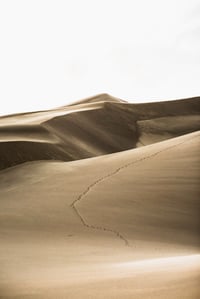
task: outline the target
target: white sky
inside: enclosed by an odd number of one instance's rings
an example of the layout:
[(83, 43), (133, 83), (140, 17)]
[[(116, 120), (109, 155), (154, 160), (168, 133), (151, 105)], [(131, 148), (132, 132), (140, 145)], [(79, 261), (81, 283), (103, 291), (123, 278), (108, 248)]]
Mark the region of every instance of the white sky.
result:
[(0, 0), (0, 114), (3, 114), (57, 107), (73, 101), (104, 92), (133, 102), (162, 100), (194, 96), (200, 95), (200, 0), (69, 0), (62, 1), (40, 0)]

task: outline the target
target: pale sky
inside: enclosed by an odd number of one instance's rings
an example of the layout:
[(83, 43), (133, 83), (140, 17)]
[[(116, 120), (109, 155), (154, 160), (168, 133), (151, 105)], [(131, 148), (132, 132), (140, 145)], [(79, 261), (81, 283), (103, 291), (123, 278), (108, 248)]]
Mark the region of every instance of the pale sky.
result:
[(56, 107), (100, 93), (108, 93), (114, 96), (133, 102), (155, 101), (160, 100), (190, 97), (200, 95), (200, 0), (54, 0), (0, 0), (0, 115), (4, 114), (50, 108)]

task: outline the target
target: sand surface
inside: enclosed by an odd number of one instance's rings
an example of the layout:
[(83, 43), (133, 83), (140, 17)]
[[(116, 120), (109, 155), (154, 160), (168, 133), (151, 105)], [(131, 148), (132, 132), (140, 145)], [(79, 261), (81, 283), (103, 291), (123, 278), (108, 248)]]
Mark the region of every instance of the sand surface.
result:
[[(85, 298), (138, 299), (158, 299), (177, 298), (198, 299), (200, 295), (199, 281), (200, 277), (200, 191), (199, 187), (200, 167), (200, 137), (198, 109), (199, 99), (189, 99), (180, 101), (144, 104), (130, 104), (107, 95), (102, 95), (50, 111), (9, 116), (0, 118), (1, 155), (0, 189), (0, 298), (21, 299)], [(163, 104), (163, 110), (158, 106)]]

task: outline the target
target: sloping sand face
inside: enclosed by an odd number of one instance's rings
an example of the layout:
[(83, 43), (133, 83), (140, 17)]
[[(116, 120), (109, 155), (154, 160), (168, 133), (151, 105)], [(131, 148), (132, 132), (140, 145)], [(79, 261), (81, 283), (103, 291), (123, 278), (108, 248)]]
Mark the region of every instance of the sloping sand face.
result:
[(200, 298), (199, 279), (200, 272), (199, 231), (199, 210), (200, 206), (199, 187), (200, 159), (199, 155), (200, 133), (195, 132), (190, 134), (134, 149), (99, 157), (70, 162), (40, 161), (22, 164), (12, 168), (8, 168), (0, 172), (0, 223), (0, 265), (0, 298), (25, 298), (29, 299), (56, 298), (102, 298), (120, 299), (165, 298)]
[(142, 104), (130, 104), (106, 94), (102, 94), (70, 105), (47, 111), (14, 115), (0, 118), (0, 254), (0, 298), (37, 299), (70, 298), (109, 298), (113, 299), (146, 298), (199, 298), (200, 256), (199, 248), (200, 216), (199, 184), (200, 168), (199, 98), (188, 99), (179, 101)]
[(139, 147), (200, 130), (200, 98), (194, 98), (176, 101), (156, 103), (140, 104), (130, 104), (124, 101), (110, 96), (106, 94), (102, 94), (70, 105), (47, 111), (18, 114), (9, 116), (0, 117), (0, 170), (30, 161), (46, 160), (71, 161), (94, 157), (126, 150)]

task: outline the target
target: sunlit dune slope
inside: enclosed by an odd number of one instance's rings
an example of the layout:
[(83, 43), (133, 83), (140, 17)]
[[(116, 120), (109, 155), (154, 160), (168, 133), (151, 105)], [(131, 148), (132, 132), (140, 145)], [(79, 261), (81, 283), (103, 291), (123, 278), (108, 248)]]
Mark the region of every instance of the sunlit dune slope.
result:
[(121, 151), (149, 144), (195, 131), (200, 128), (200, 102), (199, 98), (194, 98), (182, 100), (166, 102), (141, 104), (130, 104), (119, 99), (110, 96), (106, 94), (102, 94), (70, 105), (46, 111), (0, 117), (0, 170), (18, 164), (29, 161), (42, 160), (53, 160), (72, 161)]
[(199, 155), (200, 133), (196, 132), (136, 149), (99, 157), (70, 162), (34, 162), (21, 165), (1, 171), (0, 176), (0, 196), (1, 200), (0, 223), (0, 262), (1, 266), (0, 283), (1, 298), (47, 299), (60, 298), (98, 298), (124, 299), (175, 298), (196, 299), (200, 293), (198, 278), (200, 269), (199, 252), (199, 211), (200, 207), (199, 187), (200, 159)]
[[(61, 226), (66, 231), (74, 225), (74, 221), (81, 225), (81, 220), (73, 208), (77, 208), (84, 215), (88, 224), (109, 227), (122, 232), (133, 246), (137, 239), (161, 241), (168, 243), (172, 242), (194, 246), (199, 243), (199, 188), (198, 184), (200, 167), (199, 147), (200, 143), (200, 132), (195, 132), (178, 138), (137, 149), (91, 159), (66, 163), (58, 162), (42, 162), (29, 163), (2, 171), (0, 178), (2, 216), (6, 215), (6, 223), (16, 232), (48, 230), (52, 224), (50, 231), (56, 231), (62, 233)], [(106, 232), (85, 228), (81, 226), (86, 232), (105, 237)], [(108, 232), (108, 237), (116, 238), (115, 234)], [(124, 242), (118, 238), (120, 244)], [(60, 204), (64, 207), (62, 211)]]

